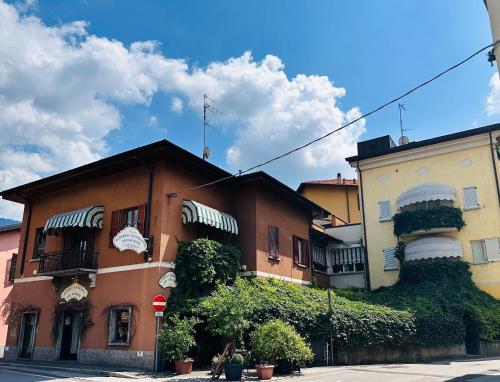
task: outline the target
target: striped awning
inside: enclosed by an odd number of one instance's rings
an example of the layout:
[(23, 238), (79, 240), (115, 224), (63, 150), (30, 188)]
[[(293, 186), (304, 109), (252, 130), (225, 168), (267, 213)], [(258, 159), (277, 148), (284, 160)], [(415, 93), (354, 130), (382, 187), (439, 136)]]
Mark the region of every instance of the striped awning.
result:
[(44, 232), (49, 232), (65, 228), (76, 227), (80, 227), (97, 228), (102, 229), (103, 224), (104, 208), (103, 206), (90, 206), (82, 209), (71, 211), (56, 215), (48, 219), (44, 228)]
[(237, 221), (230, 215), (207, 206), (201, 203), (191, 200), (184, 200), (182, 207), (182, 221), (185, 224), (198, 222), (238, 235), (238, 228)]

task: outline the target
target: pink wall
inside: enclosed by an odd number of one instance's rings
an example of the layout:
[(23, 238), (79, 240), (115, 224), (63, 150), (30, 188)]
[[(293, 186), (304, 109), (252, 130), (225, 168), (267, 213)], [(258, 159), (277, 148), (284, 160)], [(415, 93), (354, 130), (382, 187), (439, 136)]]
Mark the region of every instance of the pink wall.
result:
[(0, 358), (3, 354), (3, 349), (6, 342), (8, 325), (8, 314), (10, 310), (11, 299), (12, 283), (9, 283), (8, 277), (10, 268), (12, 253), (17, 253), (20, 235), (20, 229), (16, 230), (4, 232), (0, 232), (0, 310)]

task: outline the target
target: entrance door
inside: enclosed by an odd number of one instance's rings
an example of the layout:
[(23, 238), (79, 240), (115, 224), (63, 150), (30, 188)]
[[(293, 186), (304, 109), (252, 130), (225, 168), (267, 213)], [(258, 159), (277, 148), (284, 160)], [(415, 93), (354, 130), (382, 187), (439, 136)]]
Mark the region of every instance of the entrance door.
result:
[(81, 317), (80, 312), (68, 310), (69, 311), (64, 311), (62, 318), (62, 322), (60, 326), (59, 334), (60, 338), (60, 360), (77, 360), (81, 329)]
[(18, 343), (18, 356), (21, 358), (26, 358), (31, 359), (33, 354), (34, 343), (36, 330), (37, 320), (37, 312), (27, 312), (22, 314), (19, 336)]

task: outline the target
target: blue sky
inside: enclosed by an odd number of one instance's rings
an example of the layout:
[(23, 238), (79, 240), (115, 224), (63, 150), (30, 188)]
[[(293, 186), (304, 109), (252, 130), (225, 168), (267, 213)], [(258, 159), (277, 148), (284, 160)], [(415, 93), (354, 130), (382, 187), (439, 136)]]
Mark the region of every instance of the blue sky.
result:
[[(50, 59), (41, 67), (34, 64), (36, 71), (52, 70), (55, 61), (65, 68), (59, 88), (70, 87), (63, 100), (42, 96), (44, 83), (38, 84), (30, 72), (21, 70), (11, 77), (19, 76), (24, 93), (0, 87), (0, 97), (31, 100), (38, 114), (46, 112), (49, 125), (58, 115), (69, 126), (82, 125), (72, 130), (66, 127), (58, 132), (62, 146), (46, 145), (19, 136), (17, 142), (0, 142), (0, 148), (21, 158), (9, 165), (19, 169), (3, 185), (8, 186), (37, 178), (95, 159), (165, 138), (195, 153), (202, 153), (201, 100), (205, 90), (216, 101), (223, 114), (211, 116), (212, 127), (207, 133), (215, 164), (230, 170), (245, 168), (314, 137), (388, 100), (492, 41), (487, 13), (482, 1), (421, 0), (323, 1), (138, 1), (78, 0), (58, 1), (40, 0), (25, 9), (16, 3), (19, 20), (30, 16), (40, 20), (32, 30), (19, 21), (11, 36), (27, 33), (26, 41), (35, 28), (59, 30), (57, 38), (70, 44), (71, 54), (78, 53), (78, 60), (65, 61), (65, 48), (50, 48), (55, 44), (37, 37), (38, 44)], [(412, 141), (498, 122), (496, 109), (487, 113), (487, 98), (493, 90), (489, 83), (497, 67), (490, 67), (484, 54), (404, 100), (407, 111), (403, 118)], [(397, 138), (399, 133), (398, 107), (394, 105), (369, 118), (346, 135), (314, 147), (309, 153), (288, 158), (264, 170), (295, 188), (301, 180), (335, 177), (337, 172), (355, 176), (341, 158), (355, 152), (355, 141), (387, 134)], [(98, 64), (87, 65), (91, 57), (105, 49), (112, 53), (114, 46), (83, 48), (79, 45), (95, 37), (101, 43), (112, 40), (126, 49), (119, 60), (109, 59), (122, 76), (115, 81), (106, 82), (111, 75), (86, 83), (86, 78), (101, 69)], [(188, 66), (185, 70), (173, 69), (185, 77), (170, 79), (169, 68), (155, 71), (151, 58), (159, 58)], [(133, 54), (130, 45), (140, 41), (158, 41), (159, 46), (142, 48), (147, 53)], [(85, 89), (78, 104), (70, 105), (67, 98), (78, 93), (79, 86)], [(94, 112), (100, 117), (83, 115), (72, 121), (74, 110), (86, 110)], [(75, 147), (73, 154), (60, 155), (66, 141)], [(11, 217), (20, 212), (5, 206), (4, 215)], [(141, 63), (122, 71), (121, 64), (130, 65), (135, 60)], [(172, 110), (173, 98), (182, 109)], [(93, 101), (104, 103), (95, 112)], [(148, 75), (147, 81), (138, 81), (143, 72)], [(27, 56), (32, 57), (31, 47), (26, 47)], [(104, 119), (105, 114), (114, 116), (112, 120)], [(55, 105), (69, 104), (59, 110)], [(242, 60), (230, 63), (230, 57)], [(21, 130), (26, 122), (17, 122)], [(197, 69), (204, 74), (195, 77)], [(251, 58), (243, 55), (250, 50)], [(59, 93), (50, 89), (44, 93)], [(279, 118), (269, 114), (286, 115)]]

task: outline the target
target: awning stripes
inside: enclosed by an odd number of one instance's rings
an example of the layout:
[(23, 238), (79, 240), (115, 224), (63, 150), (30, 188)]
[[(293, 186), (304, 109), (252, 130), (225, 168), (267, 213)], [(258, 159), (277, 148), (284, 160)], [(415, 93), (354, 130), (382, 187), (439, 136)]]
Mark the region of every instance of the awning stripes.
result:
[(184, 200), (182, 207), (182, 221), (184, 224), (196, 222), (203, 223), (211, 226), (238, 235), (238, 226), (236, 220), (229, 214), (222, 212), (198, 202), (191, 200)]
[(44, 232), (52, 231), (65, 228), (74, 227), (80, 227), (97, 228), (102, 229), (103, 224), (104, 208), (103, 206), (90, 206), (82, 209), (71, 211), (56, 215), (48, 219), (44, 228)]
[(428, 183), (419, 185), (408, 190), (401, 194), (397, 200), (397, 206), (401, 208), (411, 204), (428, 201), (439, 200), (447, 200), (456, 201), (456, 193), (454, 189), (446, 185), (433, 183)]

